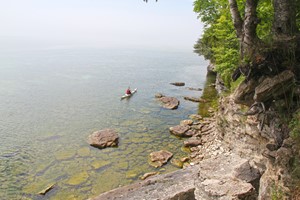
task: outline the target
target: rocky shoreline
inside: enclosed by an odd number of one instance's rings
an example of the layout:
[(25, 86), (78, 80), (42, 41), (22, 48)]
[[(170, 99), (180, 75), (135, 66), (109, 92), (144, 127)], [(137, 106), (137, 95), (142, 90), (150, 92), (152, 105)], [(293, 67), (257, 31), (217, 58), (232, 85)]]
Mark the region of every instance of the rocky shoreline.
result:
[(275, 148), (267, 148), (273, 145), (276, 139), (272, 135), (272, 127), (267, 125), (261, 131), (259, 115), (245, 116), (236, 113), (242, 113), (244, 107), (234, 103), (234, 96), (220, 97), (217, 110), (210, 110), (211, 116), (204, 118), (198, 115), (193, 115), (188, 119), (183, 121), (177, 126), (170, 128), (170, 132), (175, 135), (183, 138), (183, 146), (189, 147), (191, 152), (188, 158), (182, 160), (183, 169), (168, 174), (158, 175), (154, 173), (145, 174), (144, 180), (128, 186), (122, 187), (109, 191), (90, 200), (105, 200), (109, 199), (136, 200), (144, 199), (149, 200), (155, 199), (170, 200), (191, 200), (195, 199), (200, 200), (220, 199), (224, 200), (235, 199), (261, 199), (259, 200), (271, 199), (276, 194), (280, 194), (283, 199), (289, 199), (291, 176), (289, 172), (291, 159), (297, 150), (295, 147), (295, 143), (292, 139), (288, 138), (284, 140), (282, 146)]
[(260, 133), (258, 127), (258, 119), (254, 116), (244, 117), (234, 113), (242, 108), (234, 103), (232, 97), (227, 97), (220, 100), (220, 108), (209, 118), (200, 119), (196, 121), (198, 127), (201, 127), (193, 137), (197, 137), (201, 140), (201, 144), (190, 148), (191, 151), (189, 164), (185, 164), (183, 169), (174, 172), (169, 174), (157, 175), (135, 184), (115, 189), (92, 199), (94, 200), (115, 199), (126, 199), (130, 200), (147, 199), (163, 199), (167, 200), (184, 199), (195, 199), (199, 200), (214, 199), (272, 199), (272, 192), (274, 192), (274, 184), (279, 187), (285, 192), (289, 191), (287, 186), (291, 178), (286, 171), (293, 151), (293, 141), (289, 139), (285, 140), (283, 146), (273, 152), (274, 157), (265, 156), (266, 145), (274, 140), (272, 137), (268, 136), (268, 127)]

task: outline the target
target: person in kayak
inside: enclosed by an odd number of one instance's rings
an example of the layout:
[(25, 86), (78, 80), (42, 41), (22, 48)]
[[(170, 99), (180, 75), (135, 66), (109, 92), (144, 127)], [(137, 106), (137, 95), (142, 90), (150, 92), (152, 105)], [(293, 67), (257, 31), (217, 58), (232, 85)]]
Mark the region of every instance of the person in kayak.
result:
[(132, 94), (129, 86), (127, 90), (126, 89), (126, 94), (129, 95), (131, 95)]

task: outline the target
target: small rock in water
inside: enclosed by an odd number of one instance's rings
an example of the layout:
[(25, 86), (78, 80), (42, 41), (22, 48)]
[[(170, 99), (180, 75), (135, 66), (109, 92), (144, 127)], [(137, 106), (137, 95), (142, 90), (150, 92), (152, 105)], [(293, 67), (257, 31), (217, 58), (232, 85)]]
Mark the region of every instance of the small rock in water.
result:
[(150, 164), (155, 167), (160, 167), (166, 163), (167, 163), (169, 159), (172, 159), (170, 158), (174, 155), (170, 152), (165, 150), (160, 150), (162, 151), (152, 152), (150, 155), (150, 159), (151, 163)]
[(206, 103), (208, 101), (206, 100), (201, 98), (193, 97), (189, 97), (185, 96), (184, 99), (189, 101), (196, 102)]
[(144, 180), (149, 177), (152, 176), (156, 175), (157, 174), (159, 173), (157, 172), (148, 172), (150, 173), (146, 173), (140, 178), (143, 180)]
[(38, 194), (43, 195), (44, 195), (54, 188), (55, 184), (52, 184), (50, 185), (43, 190), (39, 192), (38, 193)]
[(158, 94), (155, 94), (155, 98), (160, 98), (164, 97), (164, 95), (160, 93), (156, 93)]
[(201, 91), (203, 90), (201, 88), (197, 88), (187, 87), (188, 90)]
[(171, 110), (179, 108), (178, 107), (180, 102), (179, 101), (179, 100), (173, 97), (164, 97), (166, 96), (159, 98), (159, 100), (163, 103), (163, 107), (167, 109), (171, 109)]
[(185, 83), (183, 82), (173, 82), (175, 83), (170, 83), (171, 85), (180, 86), (185, 86)]

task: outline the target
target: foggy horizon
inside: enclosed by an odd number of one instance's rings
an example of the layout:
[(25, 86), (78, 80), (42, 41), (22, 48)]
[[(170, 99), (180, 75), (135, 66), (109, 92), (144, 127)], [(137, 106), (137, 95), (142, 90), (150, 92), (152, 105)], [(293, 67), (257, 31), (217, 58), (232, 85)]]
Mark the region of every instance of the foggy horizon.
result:
[(0, 10), (0, 22), (2, 26), (2, 30), (0, 34), (0, 40), (2, 48), (12, 49), (23, 48), (40, 48), (71, 47), (124, 48), (138, 48), (192, 50), (195, 43), (200, 36), (202, 30), (202, 26), (196, 15), (193, 11), (193, 0), (162, 0), (157, 2), (150, 0), (146, 3), (141, 0), (121, 0), (113, 0), (109, 1), (105, 0), (90, 0), (86, 1), (80, 0), (53, 0), (49, 1), (31, 0), (24, 1), (18, 0), (11, 0), (9, 1), (3, 1)]

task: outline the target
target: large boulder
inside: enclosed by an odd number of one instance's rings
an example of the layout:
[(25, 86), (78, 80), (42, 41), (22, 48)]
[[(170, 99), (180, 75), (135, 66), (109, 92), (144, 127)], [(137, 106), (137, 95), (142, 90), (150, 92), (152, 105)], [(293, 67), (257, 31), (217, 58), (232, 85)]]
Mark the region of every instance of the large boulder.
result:
[(118, 144), (118, 135), (114, 130), (110, 129), (105, 129), (103, 130), (97, 131), (91, 134), (88, 138), (88, 143), (92, 146), (99, 148), (103, 148), (117, 146)]
[(179, 100), (173, 97), (160, 97), (162, 98), (157, 98), (163, 103), (163, 107), (167, 109), (171, 109), (171, 110), (179, 108), (178, 107), (180, 102), (179, 101)]
[(160, 167), (166, 163), (168, 162), (168, 160), (172, 158), (173, 154), (171, 152), (164, 150), (159, 151), (150, 153), (150, 159), (151, 163), (150, 164), (155, 167)]

